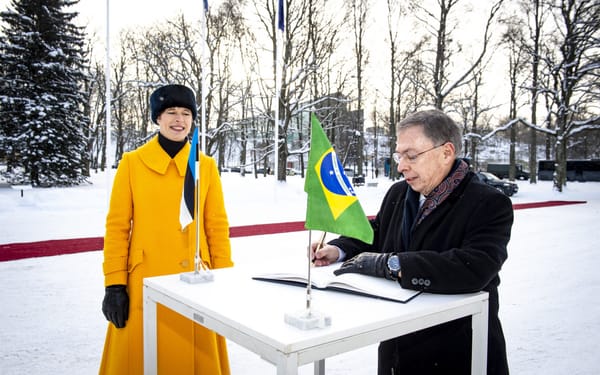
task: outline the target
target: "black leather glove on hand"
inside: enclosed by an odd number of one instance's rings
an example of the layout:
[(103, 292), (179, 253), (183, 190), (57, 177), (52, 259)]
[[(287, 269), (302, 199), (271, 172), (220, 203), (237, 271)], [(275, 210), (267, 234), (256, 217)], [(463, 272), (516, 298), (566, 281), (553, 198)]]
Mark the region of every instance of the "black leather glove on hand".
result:
[(392, 279), (387, 266), (388, 259), (391, 253), (381, 253), (365, 252), (359, 254), (352, 258), (344, 262), (340, 268), (334, 271), (335, 276), (346, 273), (356, 273), (379, 277), (383, 277), (387, 279)]
[(129, 306), (129, 299), (125, 285), (112, 285), (106, 287), (104, 299), (102, 305), (102, 311), (107, 320), (113, 323), (116, 328), (124, 328), (128, 318)]

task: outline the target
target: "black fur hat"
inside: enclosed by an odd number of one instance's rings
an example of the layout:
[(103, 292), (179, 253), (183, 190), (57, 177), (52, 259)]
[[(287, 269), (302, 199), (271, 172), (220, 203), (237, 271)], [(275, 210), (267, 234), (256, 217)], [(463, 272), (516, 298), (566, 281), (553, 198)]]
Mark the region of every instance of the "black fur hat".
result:
[(196, 102), (194, 92), (189, 88), (183, 85), (175, 84), (163, 86), (155, 90), (150, 96), (151, 118), (153, 122), (157, 124), (157, 118), (165, 109), (173, 107), (182, 107), (187, 108), (192, 111), (193, 120), (195, 120), (197, 116)]

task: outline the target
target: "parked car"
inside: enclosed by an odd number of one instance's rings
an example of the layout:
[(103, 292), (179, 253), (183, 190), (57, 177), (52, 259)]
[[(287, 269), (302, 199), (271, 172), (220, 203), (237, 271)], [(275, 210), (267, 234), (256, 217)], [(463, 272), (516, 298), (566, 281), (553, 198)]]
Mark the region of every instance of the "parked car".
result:
[(518, 184), (508, 181), (502, 180), (493, 174), (488, 172), (477, 172), (477, 175), (481, 181), (493, 187), (502, 192), (509, 197), (518, 192)]
[(354, 175), (352, 178), (352, 184), (355, 186), (361, 186), (365, 184), (365, 180), (364, 176), (360, 175)]
[[(510, 164), (487, 164), (487, 171), (495, 175), (501, 179), (508, 178), (509, 176), (509, 170)], [(529, 172), (523, 170), (522, 164), (515, 164), (515, 178), (519, 180), (529, 180)]]

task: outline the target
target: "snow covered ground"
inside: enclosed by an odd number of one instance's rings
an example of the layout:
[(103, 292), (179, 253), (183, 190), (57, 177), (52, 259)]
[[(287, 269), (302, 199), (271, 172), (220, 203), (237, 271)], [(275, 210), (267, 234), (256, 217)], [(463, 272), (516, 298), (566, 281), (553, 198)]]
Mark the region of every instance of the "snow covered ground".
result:
[[(507, 339), (509, 362), (512, 374), (544, 374), (548, 375), (597, 374), (600, 368), (600, 318), (600, 254), (595, 237), (600, 229), (600, 183), (570, 183), (563, 194), (553, 192), (550, 182), (543, 181), (535, 185), (519, 181), (520, 192), (512, 198), (514, 204), (550, 200), (587, 200), (586, 204), (520, 210), (516, 211), (508, 259), (501, 273), (502, 283), (500, 289), (501, 315)], [(102, 252), (94, 251), (78, 254), (0, 262), (0, 374), (96, 374), (107, 324), (99, 308), (103, 295)], [(92, 176), (93, 184), (72, 188), (27, 190), (21, 199), (19, 190), (0, 188), (0, 244), (55, 239), (103, 236), (106, 209), (106, 178), (102, 173)], [(306, 199), (301, 178), (291, 176), (286, 183), (277, 183), (271, 178), (225, 174), (222, 178), (231, 226), (304, 220)], [(279, 263), (294, 260), (307, 246), (307, 232), (292, 233), (232, 239), (234, 261), (238, 264)], [(376, 345), (327, 359), (325, 368), (328, 374), (374, 374), (376, 367)], [(230, 342), (230, 358), (233, 374), (261, 374), (275, 373), (274, 367), (250, 352)], [(381, 178), (378, 187), (360, 187), (356, 190), (367, 215), (375, 214), (390, 181)], [(301, 367), (301, 374), (312, 374), (312, 365)]]

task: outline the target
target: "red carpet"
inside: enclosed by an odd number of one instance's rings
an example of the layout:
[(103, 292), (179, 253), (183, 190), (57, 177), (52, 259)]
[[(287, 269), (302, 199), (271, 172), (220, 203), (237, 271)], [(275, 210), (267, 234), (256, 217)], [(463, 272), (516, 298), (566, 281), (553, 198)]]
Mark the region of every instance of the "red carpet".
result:
[(545, 207), (559, 206), (563, 205), (580, 204), (587, 203), (587, 201), (546, 201), (542, 202), (537, 202), (527, 203), (513, 204), (513, 209), (517, 210), (520, 209), (538, 208)]
[[(68, 254), (89, 251), (101, 250), (103, 247), (103, 237), (96, 237), (92, 238), (85, 238), (43, 241), (23, 243), (0, 244), (0, 261), (8, 261), (36, 257), (50, 256)], [(230, 237), (241, 237), (301, 231), (305, 230), (304, 227), (304, 221), (291, 222), (264, 224), (230, 227)], [(513, 206), (514, 210), (586, 203), (586, 201), (546, 201), (544, 202), (538, 202), (515, 204)]]

